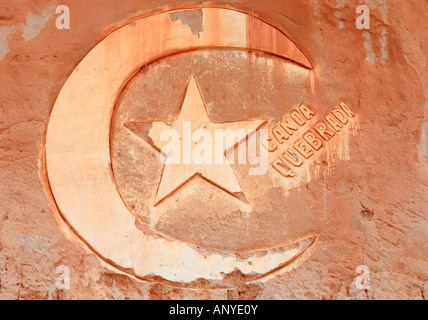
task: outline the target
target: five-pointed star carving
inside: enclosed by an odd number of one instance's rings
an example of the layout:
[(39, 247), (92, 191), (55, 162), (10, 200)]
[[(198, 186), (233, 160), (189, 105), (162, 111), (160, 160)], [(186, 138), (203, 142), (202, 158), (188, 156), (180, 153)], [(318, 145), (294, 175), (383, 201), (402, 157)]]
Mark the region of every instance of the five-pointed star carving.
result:
[[(184, 99), (179, 116), (171, 125), (164, 122), (128, 122), (124, 124), (130, 131), (146, 141), (165, 156), (161, 149), (169, 142), (161, 140), (161, 133), (169, 129), (175, 129), (180, 135), (180, 142), (183, 148), (180, 157), (180, 163), (165, 163), (160, 183), (157, 192), (155, 200), (155, 206), (183, 186), (194, 177), (198, 175), (242, 201), (246, 202), (245, 196), (239, 183), (230, 165), (225, 156), (226, 152), (232, 150), (254, 133), (265, 124), (266, 120), (242, 121), (238, 122), (218, 123), (210, 122), (204, 102), (195, 77), (192, 75), (189, 81)], [(233, 139), (224, 139), (223, 142), (224, 149), (222, 155), (224, 158), (222, 164), (210, 163), (196, 163), (192, 160), (185, 162), (185, 157), (183, 133), (185, 129), (184, 123), (190, 124), (192, 132), (201, 129), (208, 131), (213, 138), (211, 142), (215, 143), (215, 130), (220, 129), (226, 130), (230, 129), (234, 131), (238, 129), (244, 129), (245, 134), (240, 136), (237, 140)], [(201, 142), (199, 141), (191, 141), (191, 151)]]

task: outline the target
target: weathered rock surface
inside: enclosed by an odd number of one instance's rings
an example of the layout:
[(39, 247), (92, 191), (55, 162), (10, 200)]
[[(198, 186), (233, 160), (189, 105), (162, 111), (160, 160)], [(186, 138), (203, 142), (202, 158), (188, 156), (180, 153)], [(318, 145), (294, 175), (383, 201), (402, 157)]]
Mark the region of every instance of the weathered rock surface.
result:
[[(293, 88), (286, 80), (287, 74), (275, 73), (285, 62), (265, 54), (225, 51), (191, 52), (165, 58), (143, 68), (128, 84), (119, 98), (112, 124), (112, 163), (122, 196), (139, 220), (161, 234), (205, 248), (239, 252), (268, 248), (311, 234), (317, 234), (317, 242), (311, 253), (292, 270), (252, 284), (243, 283), (240, 273), (226, 275), (231, 288), (209, 289), (202, 280), (189, 288), (172, 287), (161, 281), (142, 281), (112, 268), (77, 238), (55, 213), (55, 203), (49, 192), (44, 164), (45, 136), (50, 114), (58, 94), (71, 73), (90, 50), (116, 29), (143, 17), (166, 10), (201, 7), (201, 1), (124, 0), (119, 3), (100, 1), (75, 1), (68, 3), (71, 14), (71, 29), (59, 31), (55, 25), (55, 3), (43, 0), (36, 2), (0, 0), (0, 219), (0, 299), (390, 299), (426, 299), (428, 275), (428, 195), (427, 177), (428, 86), (427, 69), (428, 37), (426, 33), (428, 5), (425, 1), (366, 1), (371, 13), (370, 30), (358, 30), (355, 25), (357, 1), (204, 1), (206, 7), (223, 7), (254, 15), (280, 30), (304, 52), (313, 67), (312, 78), (303, 73)], [(121, 135), (121, 121), (145, 118), (155, 120), (173, 119), (178, 115), (181, 101), (190, 72), (198, 78), (209, 115), (216, 121), (268, 117), (272, 125), (305, 100), (322, 118), (343, 100), (357, 116), (351, 127), (345, 127), (333, 148), (321, 156), (319, 162), (309, 167), (311, 178), (288, 190), (283, 182), (272, 184), (272, 180), (253, 177), (242, 187), (251, 190), (248, 199), (257, 209), (250, 212), (230, 210), (233, 200), (224, 201), (222, 195), (197, 181), (176, 197), (184, 198), (181, 209), (168, 207), (168, 215), (159, 214), (153, 222), (145, 207), (149, 194), (138, 195), (138, 185), (127, 184), (133, 176), (129, 151), (117, 153), (129, 144)], [(370, 288), (362, 290), (357, 287), (357, 268), (362, 264), (370, 269)], [(59, 289), (56, 285), (58, 266), (68, 266), (70, 273), (70, 289)], [(204, 199), (186, 200), (186, 194), (213, 193), (209, 202), (219, 204), (204, 216)], [(172, 18), (190, 26), (193, 33), (201, 32), (196, 16), (187, 19), (176, 15)], [(216, 113), (215, 103), (229, 104), (230, 108)], [(238, 180), (245, 180), (241, 171), (237, 170)], [(141, 92), (148, 94), (149, 99), (141, 99)], [(155, 183), (146, 176), (146, 184)]]

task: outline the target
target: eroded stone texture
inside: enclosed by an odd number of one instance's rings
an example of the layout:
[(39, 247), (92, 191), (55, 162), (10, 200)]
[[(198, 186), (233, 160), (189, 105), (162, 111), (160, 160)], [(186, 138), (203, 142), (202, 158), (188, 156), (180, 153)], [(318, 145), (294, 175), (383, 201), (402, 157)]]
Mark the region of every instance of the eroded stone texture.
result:
[[(204, 247), (233, 251), (266, 248), (290, 242), (316, 230), (318, 216), (311, 214), (310, 205), (316, 202), (310, 198), (297, 200), (298, 196), (282, 197), (281, 185), (283, 178), (272, 172), (258, 176), (249, 174), (250, 163), (239, 165), (237, 160), (232, 166), (249, 204), (226, 194), (220, 189), (199, 178), (194, 179), (163, 202), (154, 208), (154, 199), (160, 183), (163, 167), (157, 152), (129, 133), (124, 123), (140, 120), (150, 121), (159, 120), (173, 121), (178, 115), (189, 76), (193, 73), (197, 80), (206, 105), (208, 114), (213, 121), (224, 123), (235, 121), (238, 128), (245, 128), (238, 121), (253, 119), (271, 119), (265, 128), (271, 127), (288, 112), (290, 105), (298, 105), (304, 100), (309, 89), (305, 84), (308, 71), (282, 59), (267, 55), (229, 50), (205, 50), (173, 56), (158, 61), (143, 69), (128, 85), (120, 97), (113, 124), (112, 163), (119, 189), (125, 202), (143, 221), (163, 234)], [(242, 97), (243, 92), (251, 93)], [(296, 202), (302, 204), (296, 208)]]
[[(68, 2), (72, 15), (71, 30), (57, 30), (51, 1), (0, 3), (0, 76), (2, 87), (0, 94), (0, 179), (0, 297), (4, 299), (76, 299), (80, 298), (117, 299), (284, 299), (388, 299), (425, 299), (428, 276), (426, 159), (427, 69), (426, 2), (368, 1), (372, 17), (370, 30), (356, 30), (355, 23), (357, 1), (243, 1), (206, 3), (252, 13), (284, 32), (307, 56), (313, 67), (312, 77), (305, 74), (291, 88), (284, 73), (286, 62), (265, 54), (227, 51), (192, 52), (166, 58), (145, 67), (132, 79), (119, 98), (113, 123), (112, 162), (122, 193), (144, 223), (163, 234), (204, 247), (243, 252), (287, 243), (300, 236), (315, 233), (319, 236), (313, 252), (293, 270), (253, 284), (244, 284), (239, 273), (228, 275), (229, 289), (207, 289), (202, 280), (193, 285), (200, 290), (170, 287), (163, 282), (141, 281), (113, 269), (94, 254), (51, 212), (55, 210), (54, 199), (50, 197), (43, 162), (44, 136), (50, 113), (60, 90), (72, 71), (91, 49), (113, 31), (138, 19), (163, 10), (201, 6), (201, 1), (141, 1), (127, 0), (120, 5), (82, 1)], [(247, 182), (238, 168), (234, 171), (250, 192), (250, 201), (260, 208), (250, 213), (232, 209), (226, 199), (209, 185), (195, 179), (182, 196), (185, 206), (200, 208), (204, 200), (189, 197), (196, 192), (212, 195), (211, 202), (219, 206), (207, 214), (200, 209), (184, 210), (173, 209), (151, 221), (144, 208), (144, 199), (138, 199), (138, 185), (125, 186), (132, 172), (130, 156), (133, 144), (120, 137), (121, 123), (130, 119), (163, 120), (177, 116), (189, 73), (196, 73), (210, 115), (214, 121), (267, 117), (272, 127), (293, 108), (304, 101), (313, 107), (321, 120), (342, 100), (355, 112), (358, 120), (337, 134), (337, 143), (309, 167), (311, 178), (290, 189), (282, 181), (275, 185), (259, 177), (251, 177)], [(370, 268), (370, 287), (367, 291), (356, 288), (356, 267), (364, 264)], [(70, 270), (70, 289), (58, 289), (55, 285), (57, 266), (66, 265)], [(170, 17), (182, 25), (190, 24), (194, 34), (202, 32), (196, 16)], [(150, 157), (151, 151), (140, 146), (136, 151)], [(155, 176), (146, 178), (146, 183), (155, 184)], [(132, 146), (119, 156), (122, 145)], [(228, 104), (230, 108), (215, 108), (219, 104)]]

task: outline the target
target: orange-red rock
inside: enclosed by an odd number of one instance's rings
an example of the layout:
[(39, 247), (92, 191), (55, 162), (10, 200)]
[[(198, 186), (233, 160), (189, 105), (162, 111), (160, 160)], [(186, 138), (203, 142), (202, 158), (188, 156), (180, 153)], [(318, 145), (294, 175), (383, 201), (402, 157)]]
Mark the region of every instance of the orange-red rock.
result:
[[(423, 0), (406, 3), (399, 1), (367, 1), (371, 16), (370, 30), (358, 30), (355, 25), (357, 1), (199, 1), (124, 0), (119, 4), (91, 1), (65, 1), (71, 12), (71, 29), (57, 30), (55, 4), (44, 0), (33, 2), (0, 0), (0, 189), (0, 299), (190, 299), (426, 299), (428, 278), (427, 167), (428, 96), (426, 15), (428, 4)], [(245, 261), (249, 253), (289, 245), (308, 236), (317, 236), (311, 251), (292, 268), (263, 280), (246, 279), (245, 270), (227, 273), (221, 282), (222, 288), (210, 289), (210, 282), (200, 279), (183, 284), (161, 278), (155, 271), (152, 278), (139, 279), (140, 274), (117, 261), (110, 265), (100, 252), (89, 248), (90, 238), (79, 239), (56, 211), (62, 205), (55, 190), (51, 193), (46, 164), (46, 134), (57, 97), (76, 66), (105, 38), (120, 27), (131, 28), (133, 22), (165, 11), (201, 7), (221, 7), (252, 15), (281, 31), (304, 55), (294, 64), (278, 56), (252, 51), (211, 48), (168, 56), (145, 66), (126, 82), (117, 98), (111, 126), (111, 162), (120, 195), (135, 217), (136, 230), (150, 229), (158, 237), (190, 244), (204, 251), (216, 250), (234, 253)], [(160, 162), (139, 160), (157, 156), (123, 128), (123, 122), (153, 121), (174, 121), (178, 117), (189, 76), (196, 76), (210, 122), (267, 119), (275, 151), (269, 152), (269, 164), (277, 160), (278, 170), (270, 165), (269, 176), (247, 176), (248, 166), (231, 165), (245, 195), (246, 203), (232, 197), (202, 179), (190, 181), (188, 187), (172, 195), (154, 215), (150, 214), (162, 170)], [(188, 15), (173, 14), (171, 21), (196, 36), (203, 33), (199, 10)], [(357, 286), (357, 266), (366, 265), (370, 271), (370, 289), (361, 291)], [(70, 273), (70, 289), (56, 287), (58, 266), (68, 266)], [(315, 111), (314, 117), (308, 120), (295, 112), (303, 101)], [(255, 47), (263, 45), (262, 36), (256, 32), (244, 37)], [(319, 121), (330, 126), (330, 136), (319, 135)], [(317, 150), (310, 136), (302, 136), (308, 131), (324, 144)], [(78, 181), (89, 181), (91, 169)], [(291, 165), (293, 156), (288, 149), (302, 161)], [(298, 53), (280, 48), (291, 57)], [(294, 138), (300, 138), (296, 144), (286, 144)], [(222, 32), (233, 34), (240, 31), (231, 29)], [(293, 171), (294, 179), (283, 175)], [(342, 101), (349, 109), (339, 109)], [(287, 115), (293, 122), (285, 123)]]

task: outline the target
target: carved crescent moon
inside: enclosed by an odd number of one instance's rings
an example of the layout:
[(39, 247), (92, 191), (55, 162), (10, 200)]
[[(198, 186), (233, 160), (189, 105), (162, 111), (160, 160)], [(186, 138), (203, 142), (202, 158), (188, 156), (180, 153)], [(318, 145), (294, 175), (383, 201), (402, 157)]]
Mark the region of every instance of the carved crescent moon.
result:
[[(224, 275), (238, 270), (247, 277), (247, 281), (255, 281), (280, 270), (285, 270), (289, 263), (308, 249), (315, 242), (315, 236), (310, 236), (291, 246), (251, 253), (244, 257), (229, 253), (202, 250), (186, 243), (166, 239), (136, 224), (134, 216), (128, 211), (117, 190), (112, 178), (109, 144), (111, 120), (116, 100), (126, 84), (142, 66), (164, 57), (186, 51), (210, 48), (227, 48), (263, 51), (292, 61), (310, 70), (311, 64), (299, 49), (281, 32), (258, 19), (239, 12), (223, 9), (205, 8), (200, 10), (201, 18), (200, 32), (195, 33), (190, 26), (173, 17), (171, 11), (144, 18), (121, 28), (111, 34), (89, 52), (72, 73), (61, 90), (52, 110), (46, 134), (45, 156), (47, 175), (51, 191), (59, 212), (69, 227), (103, 260), (118, 269), (139, 279), (154, 280), (164, 279), (170, 285), (191, 286), (199, 279), (209, 280), (212, 286), (225, 286)], [(174, 11), (179, 14), (189, 10)]]

